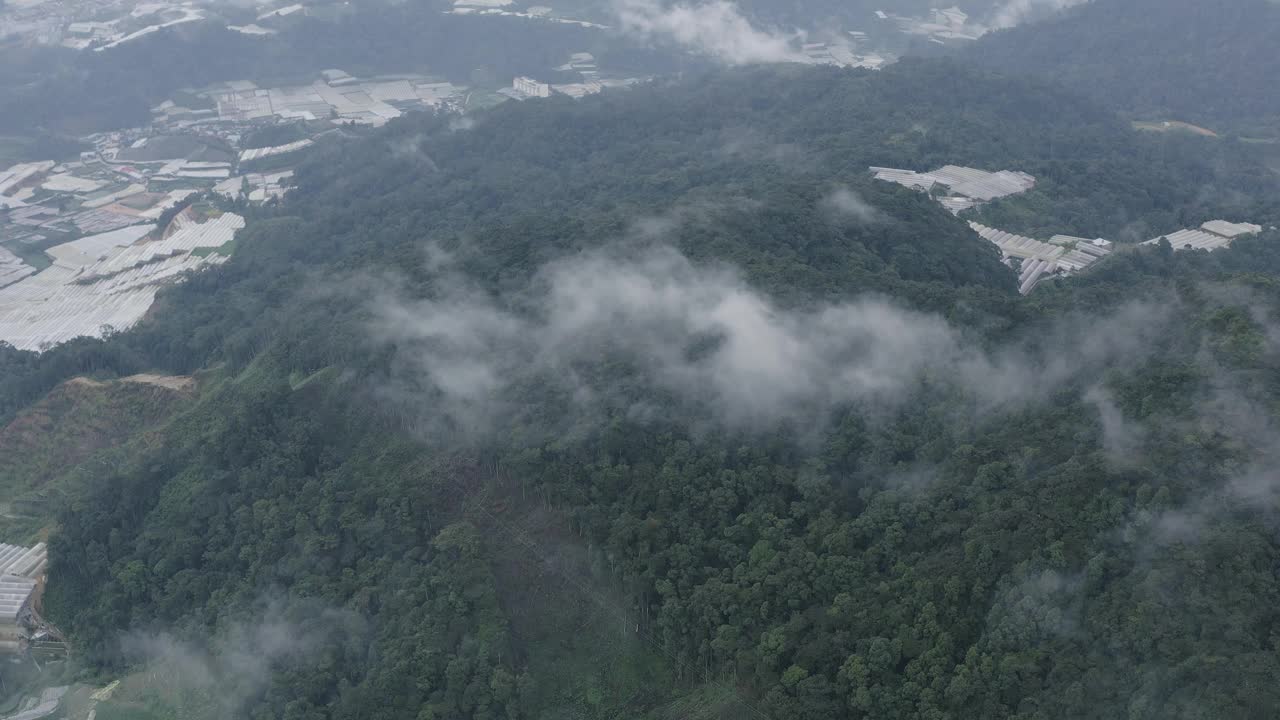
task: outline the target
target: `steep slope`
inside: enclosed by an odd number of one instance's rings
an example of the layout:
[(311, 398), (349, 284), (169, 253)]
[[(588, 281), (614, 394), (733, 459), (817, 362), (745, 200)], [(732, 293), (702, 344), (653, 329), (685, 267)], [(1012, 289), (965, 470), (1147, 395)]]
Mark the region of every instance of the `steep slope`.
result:
[[(51, 521), (57, 502), (50, 502), (49, 493), (59, 490), (50, 486), (57, 478), (101, 451), (122, 445), (143, 432), (157, 428), (190, 398), (193, 385), (191, 379), (140, 375), (116, 381), (100, 382), (84, 377), (69, 379), (16, 416), (0, 430), (0, 496), (7, 509), (1, 528), (7, 533), (20, 533)], [(26, 538), (10, 536), (9, 541), (18, 541)]]
[(1274, 138), (1280, 125), (1280, 100), (1274, 91), (1276, 77), (1280, 75), (1280, 55), (1274, 51), (1274, 39), (1280, 32), (1280, 4), (1267, 0), (1243, 0), (1205, 3), (1192, 0), (1095, 0), (1070, 10), (1062, 18), (986, 36), (966, 54), (978, 62), (1011, 74), (1033, 74), (1056, 81), (1142, 120), (1179, 120), (1203, 124), (1215, 129), (1265, 133)]
[(98, 381), (85, 377), (74, 378), (60, 385), (42, 399), (27, 408), (0, 430), (0, 450), (6, 458), (5, 466), (0, 469), (0, 491), (8, 494), (41, 486), (62, 470), (80, 462), (98, 450), (117, 444), (138, 431), (159, 424), (188, 396), (194, 385), (192, 379), (139, 375), (116, 381)]

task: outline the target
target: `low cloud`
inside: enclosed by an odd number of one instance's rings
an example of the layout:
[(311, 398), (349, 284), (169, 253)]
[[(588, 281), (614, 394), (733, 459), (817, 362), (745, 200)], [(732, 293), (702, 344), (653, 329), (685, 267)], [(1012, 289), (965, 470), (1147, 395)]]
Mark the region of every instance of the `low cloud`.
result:
[(797, 48), (804, 36), (799, 32), (788, 34), (756, 28), (741, 12), (735, 4), (726, 0), (716, 0), (694, 4), (677, 3), (666, 7), (656, 0), (618, 0), (613, 7), (623, 31), (646, 38), (664, 39), (714, 58), (728, 65), (768, 63), (808, 63), (812, 61)]
[[(666, 398), (663, 406), (691, 421), (736, 429), (758, 429), (786, 423), (819, 428), (837, 407), (856, 405), (867, 411), (891, 408), (929, 388), (958, 388), (978, 414), (1048, 397), (1059, 385), (1141, 355), (1151, 346), (1165, 313), (1159, 306), (1131, 306), (1111, 316), (1068, 321), (1036, 339), (1037, 345), (986, 350), (938, 316), (917, 312), (876, 296), (806, 309), (785, 309), (751, 287), (735, 269), (721, 265), (699, 266), (668, 245), (652, 244), (641, 248), (598, 250), (548, 264), (523, 293), (495, 298), (457, 278), (441, 279), (432, 298), (413, 299), (385, 291), (374, 300), (374, 338), (394, 351), (395, 368), (387, 396), (414, 403), (458, 429), (471, 432), (523, 420), (531, 413), (553, 414), (544, 397), (530, 401), (530, 388), (555, 394), (569, 415), (582, 420), (603, 409), (624, 410), (639, 418), (654, 417), (654, 394)], [(679, 220), (668, 219), (642, 236), (668, 232)]]
[(1196, 450), (1214, 459), (1193, 471), (1198, 474), (1169, 484), (1174, 487), (1191, 482), (1185, 497), (1174, 506), (1140, 510), (1120, 530), (1122, 541), (1140, 549), (1139, 561), (1146, 566), (1171, 546), (1199, 544), (1215, 537), (1222, 526), (1240, 526), (1242, 516), (1257, 518), (1273, 528), (1280, 526), (1280, 430), (1272, 410), (1250, 392), (1238, 373), (1214, 364), (1211, 358), (1201, 357), (1201, 363), (1210, 370), (1204, 397), (1197, 397), (1190, 418), (1156, 417), (1144, 425), (1106, 417), (1119, 409), (1106, 407), (1111, 398), (1105, 394), (1092, 397), (1103, 417), (1104, 434), (1115, 436), (1109, 442), (1133, 442), (1133, 447), (1127, 449), (1132, 460), (1150, 461), (1149, 452), (1158, 452), (1144, 443), (1161, 435), (1185, 438)]
[(994, 30), (1011, 28), (1029, 21), (1033, 21), (1047, 16), (1051, 14), (1090, 1), (1088, 0), (1009, 0), (995, 9), (988, 24), (989, 28)]
[(318, 660), (322, 649), (344, 638), (364, 636), (364, 622), (349, 612), (320, 608), (309, 608), (304, 621), (288, 616), (279, 603), (269, 603), (262, 610), (262, 616), (254, 622), (231, 623), (213, 638), (194, 638), (166, 632), (133, 632), (121, 638), (120, 647), (125, 660), (142, 666), (149, 690), (170, 705), (199, 711), (192, 703), (205, 707), (208, 716), (243, 717), (248, 706), (268, 689), (276, 671), (282, 667), (299, 667)]
[(1104, 386), (1096, 386), (1085, 392), (1084, 400), (1094, 406), (1098, 413), (1102, 431), (1103, 447), (1109, 458), (1115, 464), (1123, 467), (1133, 465), (1140, 459), (1146, 430), (1141, 424), (1127, 420), (1110, 392)]
[(724, 199), (693, 198), (679, 204), (662, 214), (642, 216), (633, 221), (628, 230), (629, 239), (639, 241), (654, 242), (659, 241), (682, 228), (701, 226), (705, 227), (713, 225), (729, 215), (753, 212), (761, 207), (761, 202), (745, 197), (733, 197)]
[(724, 158), (743, 159), (749, 161), (763, 161), (771, 163), (778, 168), (789, 172), (798, 173), (812, 172), (817, 166), (816, 158), (801, 145), (776, 141), (757, 130), (745, 128), (728, 128), (721, 133), (723, 142), (716, 153)]
[(839, 220), (850, 221), (860, 224), (874, 224), (882, 221), (886, 218), (880, 211), (866, 201), (857, 193), (847, 188), (842, 187), (836, 190), (824, 199), (823, 204), (829, 213)]
[(467, 131), (473, 129), (477, 123), (471, 115), (454, 115), (450, 117), (448, 126), (451, 131), (458, 132)]
[(393, 157), (400, 160), (407, 160), (420, 163), (432, 171), (439, 171), (438, 166), (425, 150), (426, 137), (423, 133), (410, 136), (393, 137), (389, 143)]
[(1012, 574), (1004, 581), (1010, 585), (997, 595), (988, 614), (984, 632), (986, 641), (996, 648), (1016, 649), (1025, 644), (1029, 637), (1042, 642), (1079, 636), (1082, 632), (1083, 577), (1076, 574), (1064, 574), (1054, 570), (1034, 572), (1022, 570)]

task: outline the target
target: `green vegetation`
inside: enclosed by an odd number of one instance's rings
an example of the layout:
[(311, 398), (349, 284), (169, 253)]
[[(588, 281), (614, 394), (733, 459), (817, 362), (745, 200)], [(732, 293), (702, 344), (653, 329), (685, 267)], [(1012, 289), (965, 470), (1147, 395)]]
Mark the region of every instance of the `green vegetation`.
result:
[[(5, 246), (26, 264), (34, 268), (38, 271), (43, 270), (53, 264), (52, 261), (44, 251), (43, 247), (34, 247), (28, 244), (18, 242)], [(57, 243), (47, 244), (48, 248)], [(46, 245), (46, 243), (39, 243), (39, 245)]]
[(237, 243), (234, 239), (218, 247), (202, 248), (196, 248), (191, 254), (196, 257), (205, 257), (215, 254), (226, 256), (230, 256), (235, 250)]
[(0, 136), (0, 166), (5, 166), (24, 161), (55, 159), (60, 161), (75, 159), (80, 152), (91, 148), (75, 139), (38, 131), (34, 136), (29, 134), (30, 128), (23, 128), (24, 135)]
[(1097, 0), (1073, 9), (1061, 18), (989, 35), (965, 53), (972, 59), (1006, 72), (1034, 74), (1053, 80), (1137, 118), (1175, 118), (1223, 131), (1229, 129), (1246, 135), (1260, 131), (1269, 138), (1280, 132), (1280, 100), (1274, 91), (1274, 80), (1280, 73), (1280, 56), (1271, 50), (1280, 26), (1280, 5), (1271, 0), (1238, 0), (1228, 3), (1152, 0)]
[[(165, 291), (147, 323), (104, 341), (77, 341), (39, 356), (0, 350), (0, 416), (12, 416), (72, 373), (212, 370), (197, 401), (93, 475), (69, 485), (53, 536), (46, 608), (91, 666), (108, 673), (157, 662), (188, 717), (311, 718), (1030, 718), (1266, 717), (1280, 706), (1280, 610), (1270, 476), (1280, 384), (1271, 321), (1280, 311), (1280, 240), (1273, 231), (1209, 255), (1149, 246), (1115, 254), (1087, 274), (1020, 296), (995, 250), (925, 195), (869, 179), (868, 164), (928, 168), (951, 162), (1032, 171), (1045, 181), (1025, 202), (990, 209), (1031, 222), (1116, 235), (1131, 222), (1162, 230), (1230, 211), (1267, 224), (1280, 220), (1272, 177), (1227, 143), (1137, 132), (1107, 112), (1032, 82), (1010, 81), (943, 62), (905, 62), (879, 73), (791, 67), (734, 71), (572, 101), (501, 104), (459, 131), (445, 117), (409, 116), (366, 138), (320, 146), (303, 161), (287, 204), (255, 210), (229, 262)], [(814, 366), (808, 354), (781, 355), (785, 373), (696, 375), (734, 349), (733, 322), (757, 319), (773, 332), (738, 356), (768, 360), (795, 343), (829, 349), (834, 335), (863, 337)], [(564, 297), (562, 272), (613, 302), (657, 288), (645, 312), (611, 318), (613, 333), (557, 333), (592, 307)], [(672, 341), (644, 356), (627, 343), (654, 331)], [(686, 304), (715, 309), (653, 330)], [(177, 701), (158, 698), (135, 706), (171, 718)], [(458, 388), (478, 377), (477, 405), (458, 405)], [(885, 345), (894, 349), (881, 368), (858, 372)], [(136, 700), (125, 696), (101, 715), (122, 717)], [(902, 384), (874, 381), (918, 365)], [(432, 362), (456, 359), (443, 380)]]
[(304, 123), (297, 122), (266, 126), (248, 133), (240, 142), (241, 148), (262, 148), (283, 145), (305, 139), (310, 136)]
[(5, 542), (28, 542), (35, 533), (47, 528), (62, 500), (61, 496), (64, 486), (92, 480), (104, 464), (113, 461), (105, 451), (137, 438), (140, 433), (156, 428), (181, 405), (185, 393), (150, 383), (133, 381), (98, 382), (84, 377), (69, 379), (0, 428), (0, 453), (6, 460), (0, 468), (0, 492), (7, 500), (0, 526)]

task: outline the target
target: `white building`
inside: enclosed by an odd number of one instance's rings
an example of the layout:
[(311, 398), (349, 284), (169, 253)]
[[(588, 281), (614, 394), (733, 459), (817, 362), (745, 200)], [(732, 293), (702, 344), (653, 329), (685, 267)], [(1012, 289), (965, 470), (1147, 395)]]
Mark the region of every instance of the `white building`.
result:
[(1187, 229), (1148, 240), (1143, 244), (1156, 244), (1166, 238), (1174, 250), (1190, 249), (1211, 251), (1229, 246), (1236, 238), (1261, 232), (1262, 226), (1248, 223), (1234, 223), (1223, 220), (1213, 220), (1203, 224), (1200, 229)]
[(47, 564), (47, 548), (42, 542), (32, 547), (28, 547), (0, 544), (0, 652), (18, 654), (25, 650), (33, 625), (32, 618), (44, 586), (45, 569)]
[(528, 97), (537, 97), (546, 98), (551, 96), (551, 86), (546, 83), (541, 83), (531, 78), (520, 76), (513, 79), (513, 89)]
[(947, 189), (947, 194), (939, 198), (939, 202), (955, 215), (995, 199), (1027, 192), (1036, 186), (1036, 177), (1019, 171), (1005, 170), (994, 172), (952, 165), (948, 165), (936, 170), (920, 173), (908, 170), (872, 166), (870, 170), (876, 179), (897, 184), (924, 192), (931, 192), (939, 186)]
[(1249, 223), (1234, 223), (1224, 220), (1212, 220), (1202, 224), (1201, 229), (1228, 239), (1233, 239), (1246, 235), (1256, 234), (1262, 232), (1262, 226)]
[(981, 237), (996, 245), (1007, 263), (1017, 260), (1020, 264), (1020, 271), (1018, 280), (1020, 293), (1027, 294), (1041, 281), (1055, 275), (1068, 275), (1082, 270), (1110, 253), (1110, 242), (1102, 239), (1092, 240), (1056, 234), (1049, 242), (1045, 242), (988, 227), (971, 221), (969, 226)]

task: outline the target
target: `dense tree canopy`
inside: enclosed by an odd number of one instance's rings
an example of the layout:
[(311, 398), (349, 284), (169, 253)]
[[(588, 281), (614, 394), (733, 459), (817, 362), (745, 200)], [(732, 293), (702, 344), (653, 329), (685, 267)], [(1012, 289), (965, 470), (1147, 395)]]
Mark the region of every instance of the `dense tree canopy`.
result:
[[(365, 140), (323, 143), (296, 174), (298, 186), (280, 206), (256, 210), (229, 263), (167, 290), (148, 323), (107, 340), (71, 344), (39, 356), (7, 352), (0, 408), (9, 414), (72, 373), (203, 372), (200, 401), (171, 421), (160, 441), (119, 453), (72, 495), (54, 533), (47, 609), (99, 667), (119, 668), (118, 632), (166, 627), (193, 639), (223, 636), (274, 602), (312, 644), (304, 655), (274, 656), (269, 683), (241, 688), (228, 712), (259, 718), (785, 717), (799, 720), (841, 718), (1259, 717), (1280, 708), (1271, 435), (1280, 385), (1272, 320), (1280, 309), (1280, 251), (1274, 231), (1210, 255), (1150, 246), (1118, 252), (1089, 273), (1020, 298), (997, 252), (923, 194), (869, 179), (868, 164), (926, 169), (948, 162), (1040, 172), (1050, 179), (1036, 201), (1046, 217), (1107, 232), (1136, 219), (1162, 231), (1233, 207), (1276, 219), (1248, 157), (1213, 146), (1141, 136), (1083, 99), (937, 62), (906, 62), (880, 73), (794, 68), (741, 70), (572, 101), (555, 99), (500, 106), (461, 131), (441, 117), (407, 116)], [(385, 331), (386, 303), (398, 303), (405, 325), (459, 296), (487, 326), (546, 332), (556, 269), (606, 251), (622, 265), (656, 246), (687, 259), (700, 293), (728, 286), (739, 310), (767, 302), (766, 322), (827, 328), (845, 307), (890, 306), (880, 340), (926, 333), (947, 356), (892, 394), (805, 395), (799, 411), (762, 424), (698, 411), (702, 387), (658, 383), (627, 347), (628, 316), (619, 315), (619, 333), (558, 366), (520, 355), (490, 425), (470, 432), (452, 416), (441, 378), (413, 371), (433, 345)], [(1072, 219), (1096, 179), (1145, 171), (1163, 182), (1113, 185), (1099, 219)], [(706, 330), (668, 356), (690, 368), (723, 349), (727, 337)], [(573, 626), (556, 619), (585, 597), (595, 610)], [(1238, 189), (1228, 198), (1189, 192), (1207, 183)], [(473, 357), (527, 350), (523, 344), (496, 345)], [(889, 365), (922, 362), (907, 352)]]
[(1274, 138), (1280, 119), (1280, 100), (1272, 90), (1275, 78), (1280, 72), (1280, 57), (1273, 50), (1273, 40), (1280, 28), (1280, 6), (1269, 0), (1239, 0), (1227, 3), (1207, 3), (1190, 0), (1094, 0), (1072, 9), (1061, 18), (989, 35), (965, 53), (973, 59), (1012, 74), (1035, 74), (1059, 82), (1140, 119), (1197, 121), (1219, 129), (1259, 132)]

